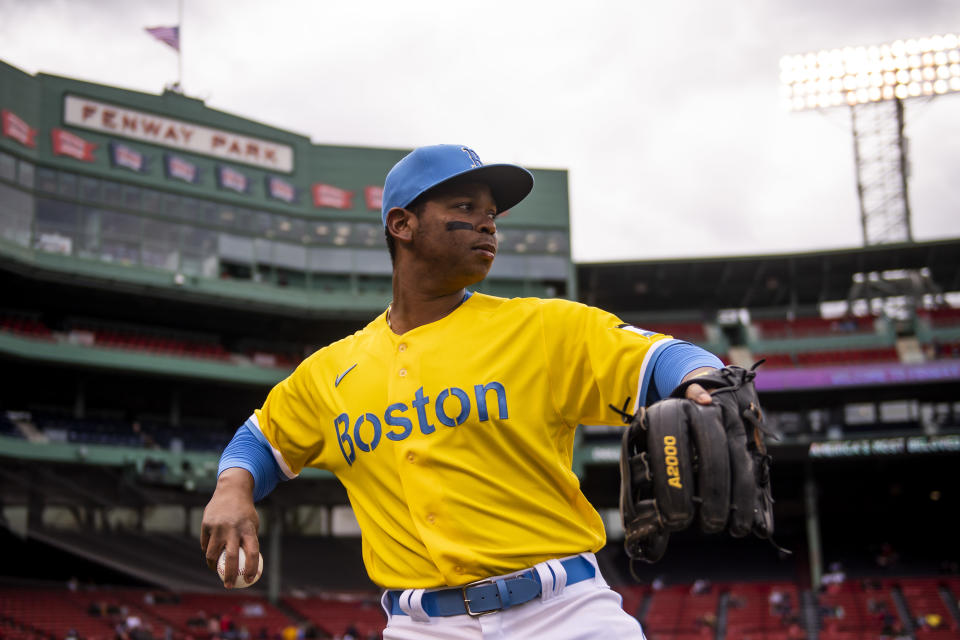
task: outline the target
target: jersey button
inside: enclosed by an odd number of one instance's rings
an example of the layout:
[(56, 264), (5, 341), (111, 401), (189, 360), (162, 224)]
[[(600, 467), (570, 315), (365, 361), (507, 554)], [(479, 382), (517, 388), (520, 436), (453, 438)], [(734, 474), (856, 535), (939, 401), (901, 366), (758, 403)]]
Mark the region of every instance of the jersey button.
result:
[(407, 455), (407, 459), (410, 463), (414, 463), (416, 460), (416, 454), (410, 451)]
[(404, 343), (402, 343), (398, 345), (398, 350), (399, 352), (403, 352), (406, 351), (407, 347), (408, 346)]
[(406, 377), (407, 373), (407, 371), (405, 368), (401, 368), (398, 373), (399, 376), (402, 377)]
[(455, 573), (460, 574), (462, 574), (464, 571), (463, 567), (459, 565), (458, 565), (454, 567), (454, 569)]
[(436, 518), (434, 514), (430, 513), (426, 517), (427, 522), (431, 524), (435, 523)]

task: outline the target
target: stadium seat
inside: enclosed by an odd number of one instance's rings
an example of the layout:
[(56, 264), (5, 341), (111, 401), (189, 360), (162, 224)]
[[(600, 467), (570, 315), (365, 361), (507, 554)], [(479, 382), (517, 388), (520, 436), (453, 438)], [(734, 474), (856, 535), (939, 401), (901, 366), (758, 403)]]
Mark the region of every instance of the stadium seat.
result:
[(874, 318), (870, 316), (846, 316), (848, 317), (830, 319), (819, 317), (800, 317), (790, 320), (785, 318), (779, 319), (755, 319), (751, 322), (757, 330), (761, 338), (768, 339), (798, 338), (807, 337), (872, 333), (874, 329)]
[(674, 323), (638, 323), (640, 327), (646, 330), (673, 336), (674, 338), (696, 342), (701, 342), (706, 341), (707, 337), (703, 323), (697, 322), (678, 322)]
[(764, 366), (767, 368), (787, 368), (792, 367), (795, 365), (793, 357), (788, 353), (771, 353), (769, 354), (760, 354), (756, 356), (757, 361), (761, 359), (765, 360)]
[(364, 636), (373, 633), (380, 634), (387, 624), (377, 596), (368, 594), (364, 596), (360, 594), (347, 595), (341, 594), (328, 594), (324, 596), (292, 597), (285, 598), (283, 603), (314, 624), (339, 638), (351, 625)]
[(938, 328), (960, 326), (960, 308), (946, 307), (930, 310), (917, 310), (917, 316), (926, 319), (933, 327)]
[(924, 628), (924, 632), (939, 633), (946, 631), (957, 632), (960, 628), (948, 610), (940, 594), (940, 581), (935, 578), (904, 578), (899, 581), (900, 588), (909, 610), (914, 620), (929, 619), (935, 619), (939, 621), (935, 628)]

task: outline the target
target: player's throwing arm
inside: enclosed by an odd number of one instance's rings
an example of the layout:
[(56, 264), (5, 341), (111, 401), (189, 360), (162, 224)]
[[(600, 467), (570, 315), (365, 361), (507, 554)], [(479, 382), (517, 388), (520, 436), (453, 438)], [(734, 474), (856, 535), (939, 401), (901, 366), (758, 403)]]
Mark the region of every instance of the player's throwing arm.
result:
[(249, 572), (238, 579), (239, 559), (239, 549), (243, 549), (246, 558), (256, 558), (260, 557), (258, 536), (259, 516), (254, 506), (253, 495), (253, 476), (243, 468), (229, 468), (220, 474), (214, 494), (204, 511), (201, 529), (201, 546), (208, 568), (217, 571), (227, 588), (251, 586), (260, 576), (262, 564), (256, 573)]

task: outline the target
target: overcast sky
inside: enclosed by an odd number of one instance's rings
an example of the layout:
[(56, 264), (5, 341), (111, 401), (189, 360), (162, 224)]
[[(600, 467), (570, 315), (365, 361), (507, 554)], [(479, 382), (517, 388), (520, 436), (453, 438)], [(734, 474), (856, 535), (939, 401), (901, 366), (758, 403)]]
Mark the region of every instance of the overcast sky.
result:
[[(443, 142), (471, 145), (486, 162), (514, 161), (528, 166), (569, 169), (573, 259), (579, 262), (647, 258), (770, 253), (853, 247), (862, 245), (849, 109), (789, 113), (780, 103), (779, 60), (782, 55), (960, 31), (960, 3), (955, 0), (806, 0), (650, 1), (488, 0), (482, 3), (451, 0), (274, 0), (184, 0), (182, 33), (183, 85), (187, 94), (205, 99), (208, 106), (308, 135), (316, 143), (407, 148)], [(32, 73), (42, 71), (156, 94), (177, 77), (177, 53), (144, 32), (143, 27), (177, 24), (177, 0), (0, 0), (0, 59)], [(960, 236), (960, 94), (907, 101), (906, 117), (911, 157), (910, 196), (915, 240)]]

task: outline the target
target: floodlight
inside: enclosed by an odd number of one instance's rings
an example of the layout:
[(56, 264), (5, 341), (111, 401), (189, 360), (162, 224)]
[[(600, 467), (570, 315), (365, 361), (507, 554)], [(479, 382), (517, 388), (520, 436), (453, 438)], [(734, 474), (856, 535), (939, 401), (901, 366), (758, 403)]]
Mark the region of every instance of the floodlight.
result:
[[(960, 81), (954, 82), (954, 78), (960, 78), (960, 38), (955, 34), (943, 34), (865, 47), (851, 47), (783, 56), (780, 61), (780, 78), (785, 88), (783, 95), (785, 104), (792, 110), (832, 107), (841, 104), (854, 105), (912, 97), (931, 96), (960, 91)], [(843, 91), (842, 99), (836, 100), (836, 91)]]
[(831, 108), (844, 105), (850, 107), (857, 171), (857, 186), (865, 245), (911, 241), (907, 161), (907, 140), (904, 135), (904, 101), (910, 98), (933, 97), (960, 91), (960, 38), (953, 33), (894, 41), (880, 45), (836, 48), (783, 56), (780, 61), (781, 96), (786, 107), (793, 111)]

